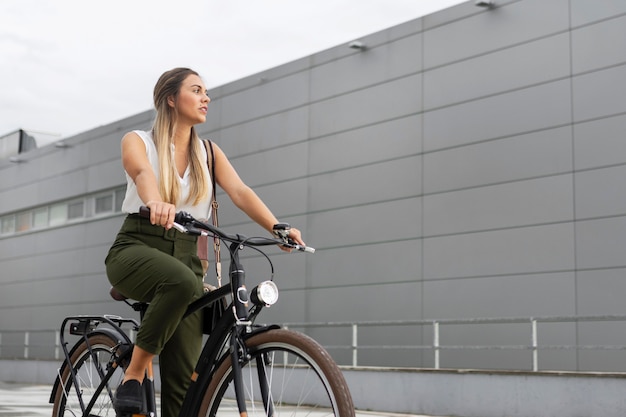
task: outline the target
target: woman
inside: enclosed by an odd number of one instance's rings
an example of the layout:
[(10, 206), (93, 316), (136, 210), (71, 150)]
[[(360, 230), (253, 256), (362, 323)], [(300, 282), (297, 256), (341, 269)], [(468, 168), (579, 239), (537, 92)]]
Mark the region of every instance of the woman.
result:
[[(114, 287), (127, 297), (150, 303), (138, 333), (130, 364), (126, 370), (123, 383), (117, 390), (114, 404), (118, 413), (135, 413), (141, 410), (141, 382), (147, 367), (156, 354), (160, 356), (162, 417), (177, 417), (195, 364), (200, 353), (202, 336), (200, 312), (181, 320), (188, 304), (203, 293), (201, 264), (197, 254), (196, 238), (173, 229), (174, 214), (183, 209), (197, 218), (208, 218), (210, 213), (211, 183), (207, 163), (207, 153), (193, 126), (205, 122), (209, 101), (203, 81), (195, 71), (185, 68), (177, 68), (166, 72), (161, 76), (154, 88), (154, 102), (157, 114), (151, 132), (135, 131), (126, 134), (122, 140), (122, 162), (127, 176), (127, 192), (121, 209), (128, 214), (105, 261), (109, 280)], [(243, 183), (221, 149), (214, 144), (216, 182), (228, 195), (235, 205), (261, 226), (270, 232), (278, 220), (254, 192)], [(137, 214), (142, 204), (150, 208), (150, 219), (143, 219)], [(299, 231), (292, 227), (289, 237), (300, 244), (304, 244)]]

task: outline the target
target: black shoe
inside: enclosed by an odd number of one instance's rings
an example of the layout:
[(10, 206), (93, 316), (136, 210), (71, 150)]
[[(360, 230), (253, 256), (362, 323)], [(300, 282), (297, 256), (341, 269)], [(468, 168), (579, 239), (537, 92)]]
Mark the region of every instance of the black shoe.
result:
[(143, 394), (140, 382), (136, 380), (129, 380), (118, 387), (114, 398), (113, 403), (115, 410), (118, 414), (133, 414), (142, 412), (143, 400)]

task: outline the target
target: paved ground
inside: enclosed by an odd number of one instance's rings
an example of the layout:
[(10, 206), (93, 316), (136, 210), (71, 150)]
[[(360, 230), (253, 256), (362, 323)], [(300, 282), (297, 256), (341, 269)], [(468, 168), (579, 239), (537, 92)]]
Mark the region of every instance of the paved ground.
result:
[[(30, 417), (51, 416), (52, 410), (52, 405), (48, 403), (51, 390), (51, 386), (45, 385), (29, 385), (5, 383), (0, 382), (0, 417), (11, 417), (26, 416)], [(390, 414), (386, 413), (370, 412), (357, 412), (357, 417), (391, 417), (395, 416), (402, 417), (426, 417), (428, 416)]]
[(51, 386), (41, 386), (23, 385), (0, 383), (0, 416), (4, 417), (25, 416), (30, 416), (34, 417), (43, 416), (50, 416), (52, 412), (51, 404), (47, 404), (51, 389)]

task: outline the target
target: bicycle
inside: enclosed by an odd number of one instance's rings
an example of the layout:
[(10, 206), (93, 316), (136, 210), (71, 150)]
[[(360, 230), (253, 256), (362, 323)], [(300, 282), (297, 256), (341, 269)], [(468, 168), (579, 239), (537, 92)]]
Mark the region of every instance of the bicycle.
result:
[[(282, 413), (297, 417), (302, 415), (354, 417), (355, 413), (350, 392), (340, 369), (325, 349), (307, 335), (282, 328), (277, 324), (265, 325), (255, 324), (255, 320), (263, 308), (275, 304), (279, 292), (273, 281), (274, 269), (270, 259), (259, 246), (282, 245), (300, 251), (315, 252), (312, 248), (300, 246), (288, 239), (289, 224), (278, 224), (275, 231), (278, 237), (248, 237), (238, 234), (230, 234), (210, 224), (196, 220), (189, 213), (181, 212), (176, 215), (174, 227), (185, 233), (212, 236), (226, 243), (230, 253), (230, 280), (222, 286), (205, 294), (188, 306), (186, 316), (202, 308), (211, 308), (220, 313), (204, 344), (181, 409), (180, 416), (226, 416), (237, 412), (241, 416), (276, 416)], [(115, 389), (121, 382), (132, 353), (133, 344), (126, 328), (138, 329), (141, 321), (112, 315), (96, 316), (70, 316), (63, 320), (60, 332), (60, 342), (65, 358), (60, 368), (50, 396), (50, 403), (54, 404), (52, 417), (75, 416), (87, 417), (115, 415), (112, 402)], [(238, 255), (246, 247), (254, 248), (267, 259), (271, 267), (271, 279), (260, 283), (250, 291), (246, 290), (244, 269)], [(157, 416), (153, 370), (149, 367), (142, 385), (144, 393), (144, 416)], [(112, 290), (114, 298), (123, 300), (143, 317), (147, 303), (130, 302)], [(69, 351), (66, 332), (80, 338)], [(148, 210), (142, 207), (141, 216), (149, 216)]]

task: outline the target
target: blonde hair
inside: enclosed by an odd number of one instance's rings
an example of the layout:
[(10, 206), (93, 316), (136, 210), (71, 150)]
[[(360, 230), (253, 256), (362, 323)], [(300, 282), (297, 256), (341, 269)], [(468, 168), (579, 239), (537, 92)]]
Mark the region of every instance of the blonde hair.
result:
[[(183, 81), (190, 75), (198, 75), (198, 73), (188, 68), (176, 68), (162, 74), (155, 86), (153, 96), (156, 112), (156, 116), (153, 126), (153, 139), (157, 151), (159, 163), (159, 191), (164, 201), (177, 205), (181, 197), (181, 189), (173, 153), (171, 149), (177, 120), (177, 109), (168, 104), (168, 98), (177, 98)], [(190, 133), (189, 161), (190, 177), (190, 190), (189, 195), (185, 203), (197, 204), (208, 196), (208, 184), (204, 169), (204, 158), (202, 154), (206, 152), (193, 126)]]

